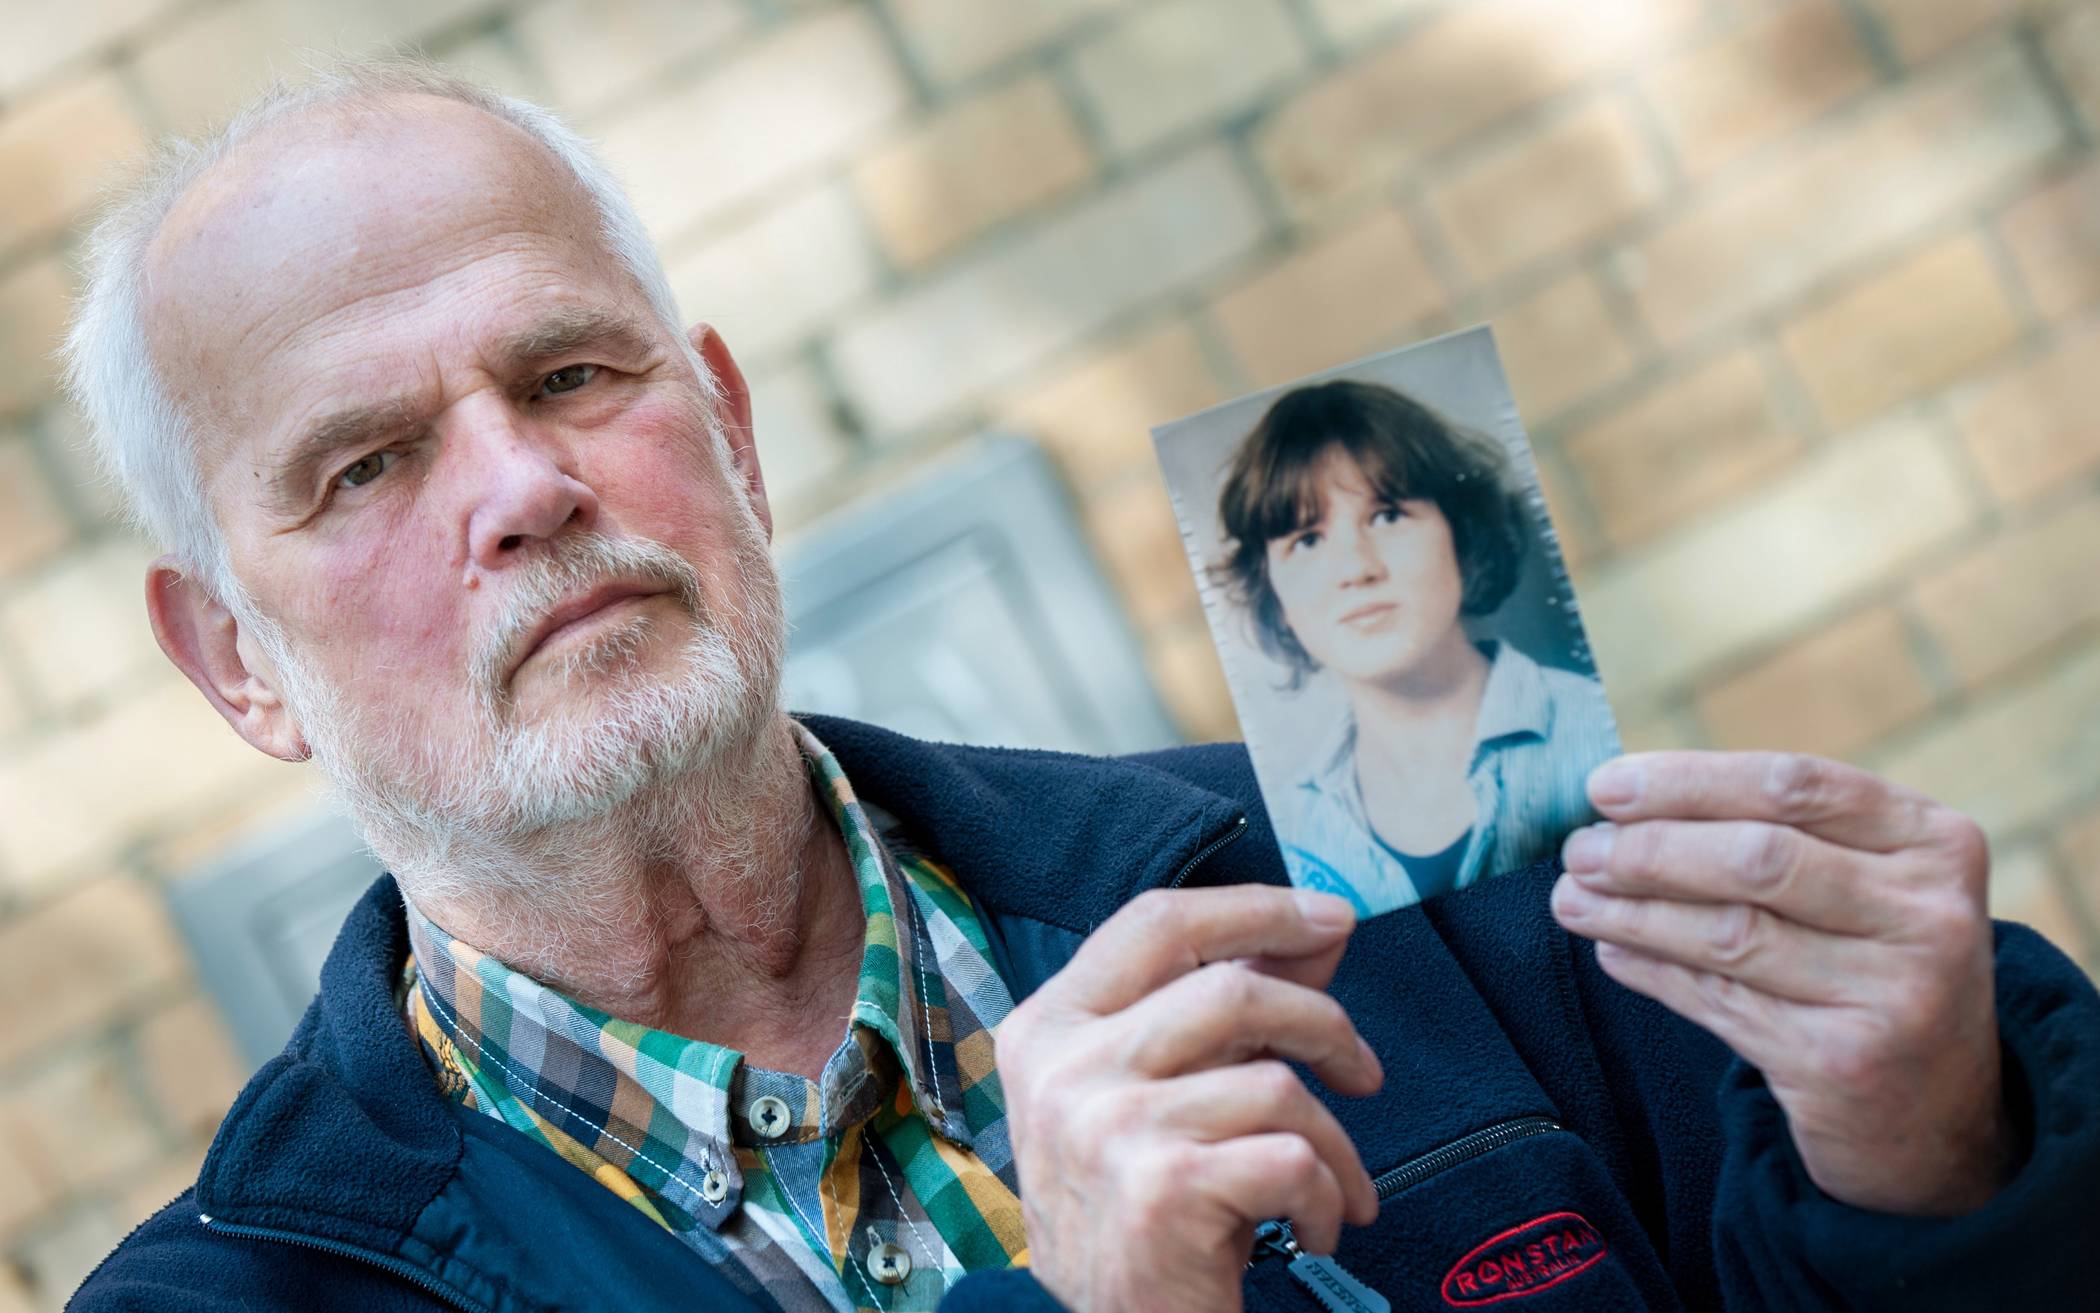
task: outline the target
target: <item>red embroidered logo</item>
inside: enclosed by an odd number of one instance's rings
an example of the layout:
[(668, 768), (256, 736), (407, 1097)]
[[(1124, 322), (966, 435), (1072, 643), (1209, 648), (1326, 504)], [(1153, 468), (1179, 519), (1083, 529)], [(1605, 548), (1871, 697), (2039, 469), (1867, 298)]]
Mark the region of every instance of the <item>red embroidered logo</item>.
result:
[(1609, 1251), (1599, 1232), (1579, 1214), (1564, 1211), (1549, 1214), (1497, 1234), (1470, 1251), (1454, 1265), (1442, 1283), (1442, 1296), (1450, 1306), (1462, 1308), (1476, 1307), (1535, 1294), (1568, 1279), (1598, 1262)]

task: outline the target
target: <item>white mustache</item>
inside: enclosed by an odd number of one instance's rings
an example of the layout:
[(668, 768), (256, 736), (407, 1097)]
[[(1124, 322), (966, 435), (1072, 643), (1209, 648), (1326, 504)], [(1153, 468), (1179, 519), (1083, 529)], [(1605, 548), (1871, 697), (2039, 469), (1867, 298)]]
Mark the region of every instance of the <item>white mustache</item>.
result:
[(542, 620), (566, 600), (602, 583), (632, 582), (660, 584), (692, 615), (699, 618), (704, 605), (698, 573), (682, 558), (665, 546), (646, 539), (615, 539), (591, 532), (558, 540), (522, 568), (500, 610), (475, 643), (469, 665), (474, 688), (486, 701), (500, 706), (506, 695), (502, 678)]

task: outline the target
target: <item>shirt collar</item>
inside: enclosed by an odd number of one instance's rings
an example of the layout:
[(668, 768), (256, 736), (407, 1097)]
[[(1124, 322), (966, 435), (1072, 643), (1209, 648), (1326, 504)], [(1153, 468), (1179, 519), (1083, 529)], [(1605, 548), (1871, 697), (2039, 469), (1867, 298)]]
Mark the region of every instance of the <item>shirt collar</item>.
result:
[(947, 988), (927, 919), (910, 882), (868, 808), (857, 797), (838, 762), (807, 727), (797, 722), (794, 729), (814, 778), (844, 839), (866, 913), (867, 931), (852, 1021), (882, 1037), (909, 1084), (919, 1108), (949, 1138), (967, 1147), (971, 1136), (962, 1114), (962, 1084), (947, 1017)]
[[(722, 1206), (692, 1210), (711, 1225), (733, 1209), (742, 1184), (733, 1145), (832, 1136), (870, 1116), (895, 1092), (900, 1074), (932, 1128), (966, 1148), (971, 1147), (959, 1066), (947, 1022), (947, 995), (925, 917), (905, 875), (836, 761), (807, 727), (793, 727), (814, 783), (844, 839), (866, 915), (867, 931), (851, 1024), (818, 1080), (751, 1068), (735, 1050), (614, 1018), (548, 987), (450, 935), (409, 902), (406, 917), (419, 980), (435, 1021), (490, 1084), (646, 1183), (691, 1176), (680, 1202), (697, 1201), (707, 1171), (723, 1170), (733, 1186)], [(746, 1119), (765, 1095), (785, 1102), (795, 1130), (785, 1135), (764, 1135)]]
[(1550, 741), (1553, 716), (1552, 700), (1541, 670), (1537, 663), (1508, 642), (1492, 642), (1491, 664), (1476, 725), (1474, 757), (1476, 766), (1483, 751), (1505, 739), (1526, 738)]

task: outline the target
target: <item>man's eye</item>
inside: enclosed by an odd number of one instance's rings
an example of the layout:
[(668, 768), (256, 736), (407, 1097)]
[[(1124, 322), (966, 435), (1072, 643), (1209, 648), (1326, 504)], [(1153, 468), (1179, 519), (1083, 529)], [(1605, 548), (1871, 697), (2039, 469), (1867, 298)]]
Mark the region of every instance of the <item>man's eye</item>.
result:
[(588, 383), (597, 373), (598, 365), (578, 364), (562, 368), (546, 376), (541, 382), (540, 391), (543, 395), (557, 395), (577, 390)]
[(398, 454), (391, 451), (382, 451), (368, 454), (344, 469), (337, 477), (336, 484), (342, 488), (356, 488), (370, 483), (382, 474)]

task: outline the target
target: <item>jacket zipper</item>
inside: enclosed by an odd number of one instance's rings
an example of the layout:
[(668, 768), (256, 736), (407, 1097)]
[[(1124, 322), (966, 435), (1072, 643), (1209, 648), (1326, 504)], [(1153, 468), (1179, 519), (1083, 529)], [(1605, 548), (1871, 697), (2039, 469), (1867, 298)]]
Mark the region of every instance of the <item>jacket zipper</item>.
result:
[(1550, 1117), (1534, 1115), (1501, 1122), (1468, 1134), (1388, 1170), (1372, 1180), (1378, 1197), (1382, 1201), (1451, 1168), (1511, 1143), (1540, 1134), (1564, 1130), (1562, 1126)]
[(1249, 1265), (1268, 1258), (1281, 1257), (1287, 1260), (1287, 1270), (1328, 1313), (1390, 1313), (1390, 1304), (1382, 1295), (1366, 1286), (1331, 1257), (1307, 1253), (1298, 1245), (1289, 1220), (1275, 1220), (1262, 1224), (1256, 1231), (1256, 1252)]
[(232, 1224), (217, 1220), (206, 1214), (199, 1214), (199, 1221), (210, 1229), (228, 1234), (317, 1250), (362, 1262), (408, 1281), (453, 1308), (469, 1313), (485, 1313), (482, 1306), (438, 1282), (421, 1269), (405, 1260), (342, 1243), (275, 1229)]
[[(1288, 1270), (1329, 1313), (1383, 1313), (1389, 1307), (1383, 1297), (1368, 1288), (1331, 1257), (1307, 1254), (1298, 1246), (1288, 1219), (1265, 1221), (1256, 1231), (1256, 1249), (1250, 1264), (1277, 1257), (1288, 1259)], [(1372, 1182), (1380, 1202), (1454, 1167), (1499, 1148), (1536, 1135), (1565, 1130), (1555, 1119), (1538, 1114), (1500, 1122), (1470, 1133), (1379, 1174)]]
[(1195, 870), (1217, 852), (1242, 836), (1246, 830), (1247, 822), (1245, 816), (1237, 817), (1233, 828), (1209, 841), (1184, 863), (1168, 883), (1167, 888), (1179, 888)]

